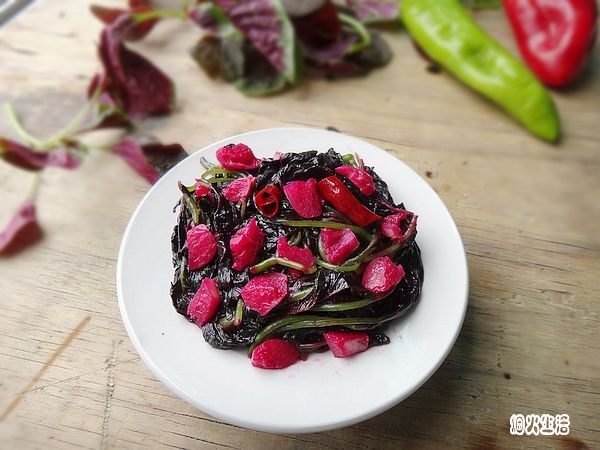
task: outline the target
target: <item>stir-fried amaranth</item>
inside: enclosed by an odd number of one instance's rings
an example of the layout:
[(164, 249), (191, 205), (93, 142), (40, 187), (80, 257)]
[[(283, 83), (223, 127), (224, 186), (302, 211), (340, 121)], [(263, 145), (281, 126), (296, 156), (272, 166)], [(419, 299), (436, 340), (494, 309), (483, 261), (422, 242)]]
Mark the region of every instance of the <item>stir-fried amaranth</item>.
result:
[(182, 197), (178, 204), (179, 216), (172, 237), (173, 260), (175, 273), (171, 289), (172, 301), (177, 311), (201, 327), (205, 340), (216, 349), (247, 347), (254, 366), (271, 369), (287, 367), (312, 352), (330, 350), (335, 357), (346, 357), (391, 341), (383, 332), (386, 323), (403, 315), (419, 300), (423, 278), (423, 269), (418, 245), (415, 241), (417, 216), (394, 201), (385, 182), (356, 155), (341, 155), (335, 151), (276, 154), (272, 159), (257, 159), (249, 147), (241, 143), (227, 145), (217, 151), (218, 166), (202, 160), (206, 170), (192, 186), (179, 185)]

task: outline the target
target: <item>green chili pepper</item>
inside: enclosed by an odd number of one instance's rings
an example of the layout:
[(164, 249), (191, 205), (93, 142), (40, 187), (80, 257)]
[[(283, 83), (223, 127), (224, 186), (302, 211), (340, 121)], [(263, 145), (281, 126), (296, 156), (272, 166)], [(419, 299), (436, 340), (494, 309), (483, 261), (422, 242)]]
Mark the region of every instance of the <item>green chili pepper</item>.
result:
[(402, 17), (404, 24), (414, 39), (428, 55), (456, 77), (475, 90), (495, 102), (536, 136), (547, 141), (556, 141), (560, 133), (560, 125), (558, 113), (549, 94), (530, 71), (515, 57), (478, 26), (458, 0), (403, 0), (402, 5)]

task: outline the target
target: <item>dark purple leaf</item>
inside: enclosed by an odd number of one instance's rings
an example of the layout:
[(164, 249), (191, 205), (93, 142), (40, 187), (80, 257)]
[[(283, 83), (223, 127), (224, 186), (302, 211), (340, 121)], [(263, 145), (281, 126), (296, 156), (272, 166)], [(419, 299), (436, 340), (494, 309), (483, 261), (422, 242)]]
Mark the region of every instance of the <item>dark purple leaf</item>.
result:
[(296, 32), (303, 45), (312, 48), (326, 47), (333, 44), (341, 37), (342, 25), (338, 15), (338, 9), (331, 1), (327, 1), (322, 7), (308, 15), (293, 18), (293, 24)]
[(67, 169), (76, 169), (80, 164), (80, 160), (67, 149), (60, 149), (49, 152), (42, 152), (36, 151), (19, 143), (4, 138), (0, 138), (0, 157), (7, 162), (22, 169), (33, 171), (38, 171), (48, 166), (52, 166)]
[(139, 174), (153, 185), (160, 177), (163, 174), (178, 162), (188, 155), (179, 144), (164, 145), (157, 143), (151, 143), (143, 145), (132, 139), (125, 139), (113, 145), (111, 149), (113, 153), (120, 157)]
[[(242, 77), (244, 73), (244, 66), (243, 39), (223, 38), (210, 34), (201, 38), (192, 50), (192, 57), (202, 68), (212, 78), (220, 77), (226, 81), (232, 82)], [(260, 54), (260, 59), (265, 59)]]
[(112, 101), (130, 117), (140, 119), (148, 115), (169, 113), (173, 107), (174, 91), (173, 83), (164, 73), (145, 58), (125, 46), (122, 41), (132, 21), (131, 16), (121, 16), (115, 22), (104, 29), (101, 34), (99, 53), (104, 69), (101, 86), (102, 92), (108, 94)]
[(399, 14), (399, 0), (346, 0), (347, 5), (356, 15), (359, 20), (366, 23), (373, 23), (398, 20)]
[(300, 68), (296, 60), (296, 43), (294, 30), (287, 15), (278, 1), (272, 0), (249, 0), (242, 2), (234, 0), (214, 0), (215, 4), (224, 10), (226, 15), (236, 28), (241, 31), (244, 35), (289, 82), (293, 83), (297, 82)]
[(0, 253), (4, 256), (16, 253), (37, 241), (42, 237), (42, 232), (37, 222), (35, 205), (30, 199), (22, 203), (22, 204), (9, 221), (5, 228), (0, 233)]

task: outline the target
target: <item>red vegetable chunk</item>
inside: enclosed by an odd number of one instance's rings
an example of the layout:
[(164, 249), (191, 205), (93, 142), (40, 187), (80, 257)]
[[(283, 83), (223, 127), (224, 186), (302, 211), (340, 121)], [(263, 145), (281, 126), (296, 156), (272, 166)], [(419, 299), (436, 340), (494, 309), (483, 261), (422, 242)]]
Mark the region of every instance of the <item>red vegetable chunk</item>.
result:
[(266, 315), (284, 299), (288, 292), (288, 277), (281, 273), (274, 272), (263, 275), (260, 275), (250, 280), (242, 289), (240, 293), (243, 300), (247, 307), (258, 312), (262, 316)]
[(232, 268), (235, 270), (240, 271), (247, 267), (253, 265), (256, 261), (264, 243), (264, 234), (258, 225), (255, 218), (252, 218), (246, 225), (238, 230), (230, 239), (229, 245), (234, 261)]
[(216, 155), (217, 159), (223, 168), (236, 171), (251, 170), (257, 169), (260, 165), (261, 161), (257, 159), (250, 148), (244, 144), (240, 143), (241, 144), (229, 144), (217, 150)]
[(254, 188), (256, 184), (256, 178), (252, 176), (248, 176), (241, 178), (237, 179), (228, 184), (223, 190), (223, 194), (227, 200), (231, 202), (238, 203), (242, 203), (246, 202), (251, 195)]
[(213, 318), (217, 311), (221, 301), (221, 298), (215, 280), (208, 278), (204, 278), (201, 282), (200, 287), (188, 305), (187, 311), (187, 315), (195, 321), (201, 327)]
[(192, 228), (187, 231), (188, 264), (190, 270), (196, 270), (208, 265), (215, 255), (217, 250), (217, 243), (214, 237), (206, 225), (201, 224)]
[(348, 228), (341, 230), (324, 228), (326, 229), (321, 230), (319, 238), (319, 245), (326, 258), (327, 262), (337, 265), (343, 264), (358, 248), (360, 244), (355, 234)]
[(315, 258), (309, 248), (301, 248), (297, 246), (289, 244), (284, 236), (282, 236), (277, 240), (276, 256), (284, 258), (301, 264), (307, 269), (315, 267)]
[(314, 218), (320, 216), (322, 213), (322, 204), (316, 188), (317, 183), (315, 179), (313, 178), (305, 181), (294, 181), (287, 184), (283, 187), (284, 192), (295, 212), (297, 212), (302, 218)]
[(269, 339), (257, 346), (252, 353), (251, 360), (253, 366), (265, 369), (282, 369), (290, 366), (300, 360), (301, 356), (296, 346), (289, 342), (282, 339)]
[(368, 334), (363, 332), (325, 332), (323, 334), (326, 342), (335, 357), (340, 358), (351, 356), (364, 351), (368, 348), (369, 340)]
[(395, 265), (393, 261), (387, 256), (375, 258), (368, 264), (362, 278), (362, 286), (366, 289), (374, 293), (383, 293), (389, 291), (397, 285), (399, 281), (403, 278), (405, 273), (403, 267), (400, 265)]
[(257, 193), (254, 198), (255, 207), (260, 211), (260, 213), (266, 217), (271, 218), (275, 217), (279, 212), (281, 197), (281, 190), (275, 185), (268, 185)]
[(210, 196), (212, 191), (211, 190), (210, 186), (206, 183), (202, 182), (202, 181), (197, 179), (196, 182), (195, 196), (196, 198), (200, 198), (208, 196)]
[(372, 178), (370, 174), (364, 170), (350, 165), (345, 165), (336, 168), (335, 171), (336, 173), (341, 175), (350, 180), (363, 194), (368, 196), (372, 195), (375, 191), (375, 186), (373, 182)]
[(413, 213), (409, 211), (401, 211), (399, 213), (387, 216), (382, 219), (380, 223), (380, 228), (381, 232), (384, 236), (388, 237), (394, 241), (402, 243), (406, 241), (414, 235), (416, 231), (417, 220), (417, 216)]

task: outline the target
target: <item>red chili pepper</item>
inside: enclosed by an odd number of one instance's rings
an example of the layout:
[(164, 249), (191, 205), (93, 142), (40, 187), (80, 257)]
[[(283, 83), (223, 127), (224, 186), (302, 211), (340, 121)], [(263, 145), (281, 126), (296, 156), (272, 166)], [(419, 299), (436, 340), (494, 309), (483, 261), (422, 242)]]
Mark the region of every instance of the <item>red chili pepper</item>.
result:
[(341, 180), (334, 176), (330, 176), (323, 179), (317, 183), (318, 191), (325, 200), (353, 221), (357, 225), (364, 227), (375, 221), (380, 220), (379, 216), (375, 214), (359, 202)]
[(574, 81), (583, 69), (596, 39), (598, 9), (596, 0), (504, 0), (505, 9), (522, 55), (532, 70), (545, 85), (556, 87), (563, 87)]
[(257, 193), (254, 198), (254, 203), (261, 214), (269, 218), (275, 217), (279, 211), (282, 194), (280, 189), (274, 185), (268, 185)]

